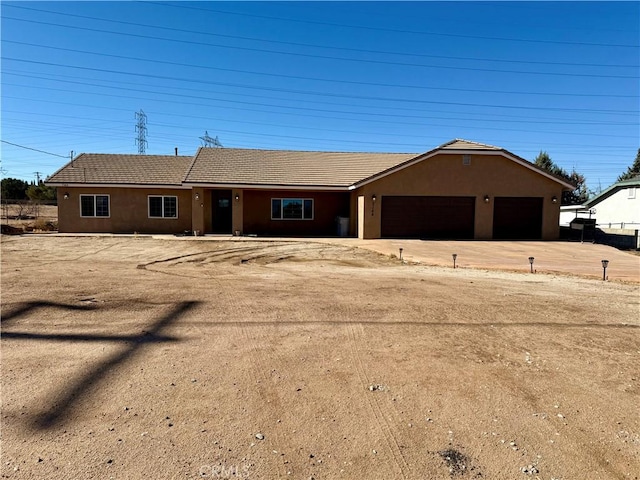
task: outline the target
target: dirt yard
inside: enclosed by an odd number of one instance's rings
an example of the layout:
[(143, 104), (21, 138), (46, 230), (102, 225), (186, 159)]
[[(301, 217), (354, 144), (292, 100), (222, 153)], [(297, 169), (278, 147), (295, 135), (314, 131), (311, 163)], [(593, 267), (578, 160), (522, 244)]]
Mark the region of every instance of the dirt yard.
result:
[(640, 285), (561, 276), (402, 264), (391, 256), (345, 246), (309, 242), (182, 240), (123, 237), (12, 236), (2, 238), (2, 476), (8, 478), (105, 479), (169, 478), (324, 479), (640, 479)]

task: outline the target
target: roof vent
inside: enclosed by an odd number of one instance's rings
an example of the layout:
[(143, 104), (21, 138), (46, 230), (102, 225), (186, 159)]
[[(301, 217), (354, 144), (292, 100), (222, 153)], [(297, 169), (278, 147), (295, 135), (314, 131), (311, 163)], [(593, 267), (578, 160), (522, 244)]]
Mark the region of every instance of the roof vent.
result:
[(463, 165), (467, 166), (471, 164), (471, 155), (469, 154), (464, 154), (463, 157)]

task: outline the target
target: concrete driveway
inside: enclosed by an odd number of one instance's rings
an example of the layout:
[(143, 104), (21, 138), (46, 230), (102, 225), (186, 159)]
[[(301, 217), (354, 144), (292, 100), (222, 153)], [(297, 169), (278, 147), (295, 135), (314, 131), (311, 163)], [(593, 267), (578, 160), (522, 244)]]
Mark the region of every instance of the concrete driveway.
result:
[(370, 249), (386, 255), (399, 255), (399, 248), (403, 248), (403, 259), (409, 262), (418, 262), (429, 265), (446, 266), (453, 267), (452, 253), (457, 253), (456, 265), (462, 268), (530, 272), (528, 257), (534, 256), (534, 268), (537, 273), (564, 274), (595, 278), (602, 278), (603, 272), (601, 260), (606, 259), (610, 261), (606, 273), (609, 280), (640, 283), (640, 255), (630, 252), (621, 251), (615, 248), (598, 244), (571, 242), (488, 241), (444, 241), (335, 239), (331, 242)]

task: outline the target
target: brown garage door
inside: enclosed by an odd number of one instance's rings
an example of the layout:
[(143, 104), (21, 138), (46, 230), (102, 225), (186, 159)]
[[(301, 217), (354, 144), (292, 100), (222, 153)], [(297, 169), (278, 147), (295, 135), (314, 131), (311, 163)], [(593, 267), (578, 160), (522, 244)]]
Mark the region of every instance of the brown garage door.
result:
[(470, 239), (474, 237), (475, 198), (471, 197), (412, 196), (382, 196), (382, 203), (381, 236), (388, 238), (421, 238), (444, 239)]
[(511, 239), (538, 240), (542, 238), (542, 217), (543, 199), (536, 197), (496, 197), (494, 206), (493, 227), (493, 239)]

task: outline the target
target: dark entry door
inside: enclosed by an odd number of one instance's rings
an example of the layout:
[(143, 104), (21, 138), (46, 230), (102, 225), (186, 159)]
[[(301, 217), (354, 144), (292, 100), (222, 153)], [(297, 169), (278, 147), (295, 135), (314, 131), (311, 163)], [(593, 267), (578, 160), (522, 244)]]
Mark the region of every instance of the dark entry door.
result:
[(475, 197), (410, 196), (382, 196), (382, 205), (381, 236), (388, 238), (417, 238), (440, 239), (472, 239), (474, 235), (475, 203)]
[(212, 233), (232, 233), (232, 190), (212, 190)]
[(539, 240), (542, 236), (542, 220), (543, 198), (535, 197), (496, 197), (494, 206), (493, 229), (493, 238), (498, 239)]

